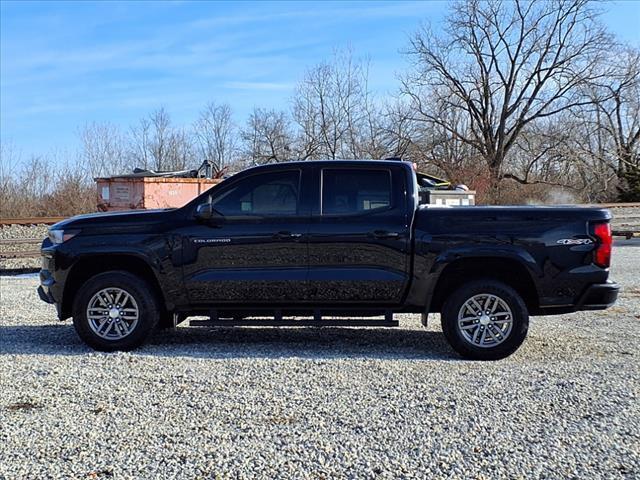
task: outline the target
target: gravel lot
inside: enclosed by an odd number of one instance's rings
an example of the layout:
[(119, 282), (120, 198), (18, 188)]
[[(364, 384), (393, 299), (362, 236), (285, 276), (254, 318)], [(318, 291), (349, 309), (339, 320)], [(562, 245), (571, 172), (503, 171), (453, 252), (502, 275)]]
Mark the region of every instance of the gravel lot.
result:
[(400, 329), (209, 329), (180, 327), (174, 332), (157, 334), (149, 345), (133, 353), (103, 354), (92, 352), (78, 341), (70, 322), (56, 322), (54, 308), (37, 300), (35, 276), (0, 277), (0, 478), (337, 478), (638, 478), (640, 474), (640, 366), (640, 241), (628, 241), (615, 248), (613, 277), (625, 287), (619, 303), (609, 311), (533, 318), (528, 340), (516, 354), (503, 361), (488, 363), (460, 361), (446, 345), (436, 316), (425, 331), (416, 316), (404, 315)]

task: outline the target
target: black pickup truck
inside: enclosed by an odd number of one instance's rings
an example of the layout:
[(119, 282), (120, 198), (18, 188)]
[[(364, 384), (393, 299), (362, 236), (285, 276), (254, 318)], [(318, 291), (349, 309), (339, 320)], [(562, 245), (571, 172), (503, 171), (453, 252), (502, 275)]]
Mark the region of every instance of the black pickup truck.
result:
[(421, 313), (424, 324), (429, 312), (440, 312), (444, 335), (455, 350), (468, 359), (498, 359), (513, 353), (526, 338), (529, 315), (546, 315), (607, 308), (615, 302), (619, 287), (608, 280), (612, 242), (609, 211), (596, 208), (562, 207), (438, 207), (419, 205), (416, 175), (411, 164), (402, 161), (296, 161), (248, 169), (220, 183), (181, 208), (81, 215), (53, 225), (42, 245), (43, 262), (38, 293), (43, 300), (56, 305), (60, 320), (71, 317), (79, 336), (93, 348), (106, 351), (131, 349), (140, 345), (155, 328), (171, 328), (191, 315), (209, 318), (191, 321), (192, 325), (398, 326), (392, 315), (399, 312)]

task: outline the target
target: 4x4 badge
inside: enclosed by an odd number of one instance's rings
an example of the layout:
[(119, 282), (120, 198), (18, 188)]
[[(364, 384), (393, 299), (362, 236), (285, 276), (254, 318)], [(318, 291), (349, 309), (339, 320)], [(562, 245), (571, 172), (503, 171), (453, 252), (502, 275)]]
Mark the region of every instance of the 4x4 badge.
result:
[(586, 238), (584, 239), (558, 239), (556, 243), (564, 245), (576, 245), (587, 244), (591, 244), (594, 242), (590, 239)]

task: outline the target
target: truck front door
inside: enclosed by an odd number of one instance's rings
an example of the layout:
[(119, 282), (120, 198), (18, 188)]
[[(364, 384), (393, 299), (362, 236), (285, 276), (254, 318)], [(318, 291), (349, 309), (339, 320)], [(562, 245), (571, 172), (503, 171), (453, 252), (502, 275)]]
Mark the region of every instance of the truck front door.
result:
[(196, 223), (183, 238), (185, 286), (192, 304), (241, 305), (304, 302), (307, 298), (306, 278), (308, 267), (306, 236), (310, 212), (304, 212), (301, 205), (301, 169), (294, 169), (265, 173), (257, 173), (234, 181), (230, 178), (228, 186), (216, 190), (212, 202), (214, 209), (224, 217), (212, 224)]

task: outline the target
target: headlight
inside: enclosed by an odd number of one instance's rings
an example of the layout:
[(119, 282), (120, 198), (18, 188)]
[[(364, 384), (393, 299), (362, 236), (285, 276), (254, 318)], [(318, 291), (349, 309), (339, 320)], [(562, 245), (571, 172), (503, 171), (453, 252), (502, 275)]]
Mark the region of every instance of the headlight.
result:
[(49, 229), (48, 232), (48, 236), (51, 242), (55, 244), (60, 244), (72, 238), (80, 232), (77, 230), (71, 230)]

